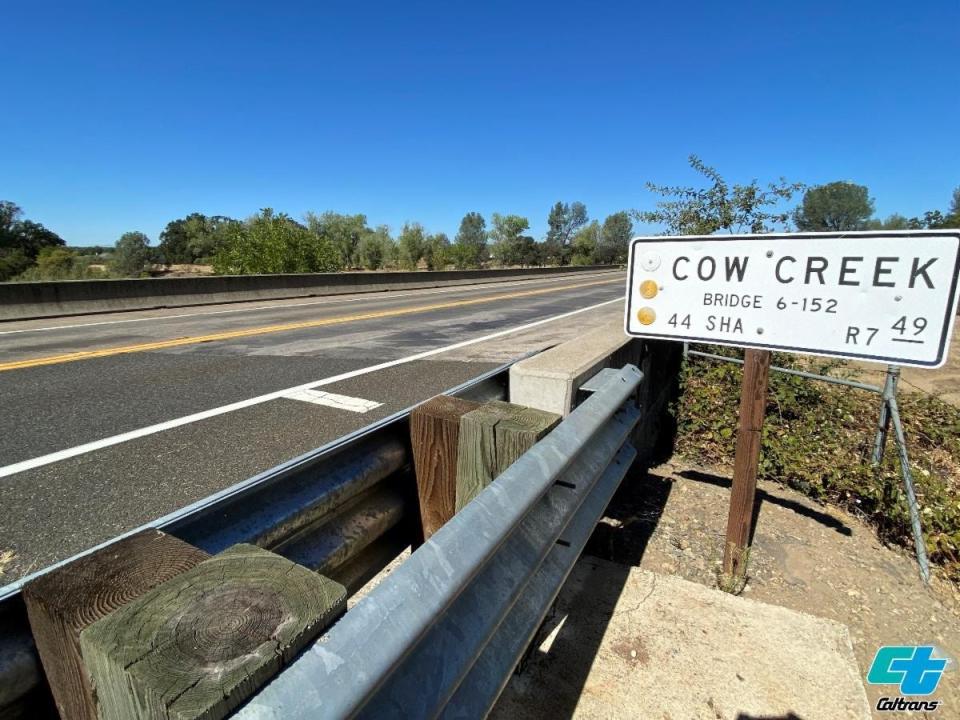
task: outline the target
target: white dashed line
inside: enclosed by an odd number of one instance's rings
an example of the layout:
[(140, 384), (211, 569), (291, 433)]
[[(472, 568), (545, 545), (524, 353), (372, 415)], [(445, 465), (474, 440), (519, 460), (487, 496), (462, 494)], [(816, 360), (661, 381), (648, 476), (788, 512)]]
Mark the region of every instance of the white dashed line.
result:
[(365, 413), (382, 405), (382, 403), (313, 389), (299, 389), (281, 396), (286, 399), (295, 400), (358, 413)]

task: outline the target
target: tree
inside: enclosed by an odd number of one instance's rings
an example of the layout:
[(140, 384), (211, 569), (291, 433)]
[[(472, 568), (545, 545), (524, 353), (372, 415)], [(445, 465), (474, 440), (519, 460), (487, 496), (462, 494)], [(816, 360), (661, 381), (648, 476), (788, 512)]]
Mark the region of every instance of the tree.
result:
[(521, 267), (539, 266), (543, 264), (542, 253), (542, 245), (535, 240), (532, 236), (526, 235), (522, 235), (518, 237), (516, 245), (516, 253)]
[(912, 225), (912, 221), (904, 216), (896, 213), (889, 215), (886, 220), (872, 219), (866, 223), (866, 229), (875, 230), (904, 230), (911, 229)]
[(950, 215), (944, 216), (942, 212), (938, 210), (925, 212), (922, 218), (914, 217), (909, 219), (909, 227), (912, 229), (931, 229), (960, 228), (960, 216), (956, 215)]
[(75, 254), (64, 247), (48, 247), (41, 250), (37, 258), (37, 267), (39, 275), (44, 278), (53, 279), (64, 279), (70, 277), (74, 269)]
[(379, 225), (374, 232), (382, 239), (383, 254), (382, 265), (386, 268), (397, 268), (399, 264), (399, 249), (397, 241), (390, 235), (389, 228), (385, 225)]
[(159, 251), (166, 264), (193, 263), (213, 257), (221, 245), (238, 225), (239, 221), (223, 216), (207, 216), (200, 213), (193, 213), (183, 218), (171, 221), (160, 235)]
[(873, 201), (869, 196), (867, 187), (844, 181), (838, 181), (807, 189), (800, 206), (794, 211), (794, 221), (799, 231), (818, 232), (829, 231), (833, 232), (863, 230), (874, 211)]
[(2, 240), (11, 227), (19, 220), (22, 214), (22, 209), (14, 203), (9, 201), (0, 201), (0, 234), (0, 240)]
[(225, 216), (209, 216), (202, 232), (191, 232), (189, 238), (189, 250), (195, 262), (204, 262), (209, 263), (223, 245), (243, 226), (241, 221)]
[(423, 226), (418, 223), (408, 223), (403, 226), (398, 238), (398, 260), (401, 267), (408, 270), (416, 269), (419, 261), (424, 255), (426, 238)]
[(311, 212), (306, 215), (307, 226), (311, 231), (332, 244), (339, 254), (340, 258), (340, 264), (344, 267), (356, 267), (360, 265), (358, 251), (361, 239), (371, 230), (367, 227), (367, 219), (364, 214), (348, 215), (329, 211), (319, 215)]
[(117, 241), (111, 260), (113, 271), (120, 275), (130, 277), (137, 277), (143, 272), (144, 268), (151, 258), (151, 250), (149, 246), (149, 239), (144, 233), (137, 231), (131, 231), (123, 234)]
[(23, 272), (32, 264), (43, 247), (65, 246), (64, 240), (40, 224), (23, 218), (21, 208), (11, 201), (0, 201), (0, 282)]
[(788, 183), (783, 177), (776, 183), (768, 183), (764, 190), (755, 179), (746, 185), (735, 184), (731, 188), (718, 171), (702, 162), (695, 154), (688, 157), (689, 165), (711, 183), (707, 188), (657, 185), (648, 181), (646, 185), (651, 192), (674, 199), (658, 201), (655, 211), (632, 211), (631, 215), (641, 223), (663, 223), (666, 227), (666, 234), (681, 235), (709, 235), (719, 231), (760, 233), (771, 232), (776, 224), (785, 225), (791, 215), (777, 207), (803, 188), (802, 183)]
[(960, 228), (960, 185), (953, 190), (950, 206), (942, 227), (956, 229)]
[(960, 228), (960, 186), (953, 191), (950, 205), (945, 216), (940, 210), (929, 211), (925, 212), (922, 218), (911, 218), (908, 223), (912, 229), (933, 229)]
[(214, 266), (217, 273), (248, 274), (329, 272), (340, 270), (340, 259), (337, 251), (331, 243), (283, 213), (278, 214), (268, 207), (244, 223), (227, 228), (225, 241), (214, 257)]
[(608, 216), (603, 223), (600, 240), (598, 244), (595, 258), (596, 262), (603, 264), (626, 263), (629, 245), (633, 232), (632, 222), (627, 211), (621, 211)]
[(451, 259), (458, 269), (479, 268), (487, 256), (487, 239), (486, 224), (482, 215), (477, 212), (468, 212), (461, 220), (460, 227), (451, 250)]
[(48, 247), (65, 246), (65, 241), (56, 234), (39, 223), (28, 220), (23, 220), (16, 224), (15, 231), (18, 236), (19, 247), (30, 257), (36, 258), (42, 248)]
[(492, 228), (489, 234), (492, 243), (491, 256), (502, 266), (520, 264), (523, 259), (525, 242), (522, 235), (529, 227), (529, 222), (527, 218), (516, 215), (502, 215), (495, 212), (492, 217)]
[(105, 278), (107, 274), (99, 267), (91, 267), (92, 261), (97, 260), (97, 256), (83, 253), (77, 248), (67, 248), (59, 246), (48, 246), (41, 249), (36, 259), (36, 264), (25, 269), (16, 279), (26, 281), (49, 281)]
[(448, 236), (442, 232), (428, 236), (425, 241), (423, 257), (427, 264), (428, 270), (443, 270), (450, 260), (450, 242)]
[(386, 226), (382, 225), (364, 234), (359, 243), (357, 250), (357, 255), (361, 266), (368, 270), (375, 270), (392, 263), (396, 255), (393, 241)]
[(184, 264), (193, 262), (193, 256), (189, 249), (189, 239), (186, 227), (186, 219), (177, 219), (169, 222), (160, 235), (159, 250), (166, 264)]
[(32, 259), (28, 257), (22, 250), (12, 250), (0, 249), (0, 281), (5, 281), (19, 275), (27, 270), (34, 264)]
[(575, 234), (571, 243), (572, 256), (570, 261), (572, 265), (589, 265), (594, 263), (598, 247), (601, 243), (602, 229), (598, 221), (594, 220), (588, 225), (582, 228)]
[(574, 235), (582, 226), (586, 224), (588, 219), (586, 206), (580, 202), (574, 202), (569, 204), (558, 201), (552, 208), (548, 216), (548, 230), (545, 240), (547, 255), (561, 265), (568, 264), (571, 254), (571, 243)]

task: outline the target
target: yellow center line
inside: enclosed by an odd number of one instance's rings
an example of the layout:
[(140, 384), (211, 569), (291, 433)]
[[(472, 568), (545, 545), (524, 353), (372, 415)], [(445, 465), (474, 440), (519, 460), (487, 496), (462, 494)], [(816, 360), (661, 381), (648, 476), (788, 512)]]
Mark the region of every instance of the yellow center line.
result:
[(0, 364), (0, 372), (138, 352), (142, 352), (216, 341), (230, 340), (238, 338), (375, 319), (421, 313), (436, 310), (474, 305), (516, 298), (533, 296), (573, 289), (613, 283), (622, 284), (623, 279), (603, 280), (584, 283), (509, 293), (484, 297), (341, 316), (301, 322), (265, 326), (215, 333), (199, 336), (189, 336), (166, 340), (63, 354), (5, 363)]

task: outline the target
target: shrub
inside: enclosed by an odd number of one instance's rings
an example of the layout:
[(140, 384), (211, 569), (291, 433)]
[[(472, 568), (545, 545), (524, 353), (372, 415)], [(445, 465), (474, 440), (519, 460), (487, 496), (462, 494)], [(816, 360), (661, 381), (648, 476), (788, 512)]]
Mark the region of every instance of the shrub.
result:
[(153, 258), (153, 253), (149, 245), (149, 239), (144, 233), (134, 231), (123, 234), (117, 242), (110, 263), (113, 270), (116, 274), (127, 277), (138, 277), (143, 272), (146, 265)]
[(341, 266), (338, 252), (329, 241), (296, 222), (284, 214), (275, 214), (269, 207), (246, 222), (230, 228), (221, 248), (214, 257), (213, 265), (216, 272), (232, 274), (250, 274), (328, 272), (339, 270)]
[[(877, 395), (859, 390), (772, 372), (761, 446), (759, 478), (780, 482), (822, 502), (833, 503), (867, 518), (875, 525), (882, 540), (912, 548), (910, 520), (891, 428), (884, 460), (879, 468), (872, 467), (870, 457), (881, 401)], [(921, 515), (926, 544), (931, 561), (943, 565), (949, 576), (960, 579), (960, 410), (926, 394), (902, 393), (898, 398)], [(692, 357), (686, 361), (682, 377), (683, 392), (678, 404), (678, 454), (692, 461), (732, 468), (742, 370), (735, 364)], [(818, 363), (775, 354), (774, 363), (834, 374), (850, 373), (845, 364), (832, 361)]]

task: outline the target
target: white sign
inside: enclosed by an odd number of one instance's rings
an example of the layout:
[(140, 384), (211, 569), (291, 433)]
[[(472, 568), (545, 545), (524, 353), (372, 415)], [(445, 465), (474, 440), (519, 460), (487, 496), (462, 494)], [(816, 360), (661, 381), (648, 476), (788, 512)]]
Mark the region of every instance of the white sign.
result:
[(960, 253), (960, 230), (664, 237), (639, 237), (631, 241), (625, 327), (629, 335), (833, 356), (902, 365), (938, 367), (945, 362), (955, 317)]

